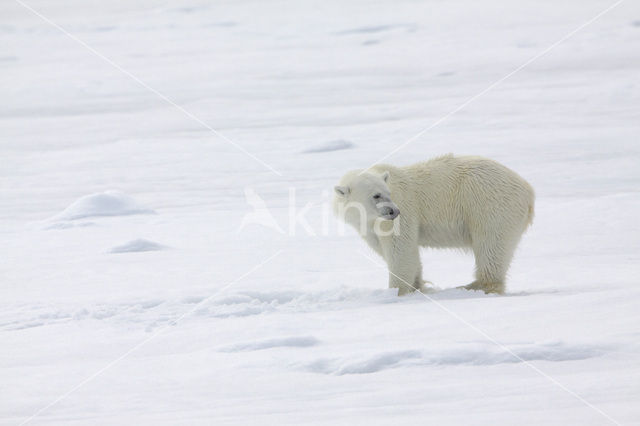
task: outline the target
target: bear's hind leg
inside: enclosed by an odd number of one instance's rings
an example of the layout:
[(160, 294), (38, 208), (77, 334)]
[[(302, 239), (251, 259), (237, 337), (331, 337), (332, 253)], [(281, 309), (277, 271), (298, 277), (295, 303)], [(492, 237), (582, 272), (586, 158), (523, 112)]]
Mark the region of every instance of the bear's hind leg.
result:
[(475, 258), (476, 264), (475, 276), (476, 280), (463, 288), (471, 290), (481, 290), (487, 293), (492, 293), (503, 294), (505, 291), (505, 285), (506, 275), (514, 253), (518, 241), (508, 241), (503, 238), (491, 237), (472, 246)]
[(491, 282), (489, 283), (476, 280), (471, 283), (467, 285), (460, 287), (469, 290), (481, 290), (485, 292), (485, 294), (493, 293), (500, 294), (504, 294), (505, 288), (504, 282), (500, 283), (501, 282)]
[(429, 281), (425, 281), (422, 277), (422, 269), (421, 264), (418, 270), (416, 276), (413, 287), (419, 291), (423, 291), (425, 288), (425, 283)]

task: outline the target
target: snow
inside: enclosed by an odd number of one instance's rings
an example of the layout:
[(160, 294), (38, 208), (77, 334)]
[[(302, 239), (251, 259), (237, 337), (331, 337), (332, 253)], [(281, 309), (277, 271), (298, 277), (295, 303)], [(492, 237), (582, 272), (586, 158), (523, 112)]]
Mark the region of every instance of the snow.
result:
[(164, 246), (155, 242), (139, 238), (139, 239), (132, 240), (124, 244), (116, 246), (110, 249), (110, 253), (124, 253), (133, 252), (154, 251), (161, 250), (165, 248)]
[(267, 349), (277, 347), (304, 347), (313, 346), (318, 343), (317, 339), (312, 336), (292, 336), (294, 337), (274, 338), (258, 341), (254, 341), (239, 343), (221, 348), (220, 351), (225, 352), (232, 352), (247, 351)]
[[(492, 345), (474, 343), (476, 344), (459, 345), (451, 349), (429, 353), (423, 353), (419, 351), (400, 351), (383, 353), (362, 359), (350, 360), (322, 360), (311, 367), (313, 371), (329, 374), (359, 374), (375, 372), (400, 365), (407, 360), (412, 360), (411, 365), (491, 365), (505, 363), (515, 363), (521, 361), (511, 354)], [(605, 351), (587, 346), (569, 346), (561, 342), (555, 343), (536, 342), (535, 344), (525, 345), (521, 349), (516, 346), (515, 353), (522, 359), (528, 361), (537, 360), (560, 361), (588, 359), (600, 355)]]
[(154, 213), (153, 210), (144, 208), (138, 205), (132, 197), (117, 191), (110, 190), (105, 192), (88, 195), (80, 198), (74, 202), (60, 213), (49, 219), (53, 221), (76, 220), (90, 217), (109, 216), (116, 216), (138, 214), (145, 214)]
[(337, 140), (333, 141), (330, 141), (326, 143), (303, 151), (303, 153), (315, 153), (328, 152), (349, 149), (354, 148), (354, 144), (348, 141), (344, 140)]
[[(484, 90), (613, 4), (602, 0), (551, 2), (496, 0), (338, 2), (206, 2), (25, 0), (26, 4), (105, 57), (110, 63), (15, 1), (0, 2), (0, 69), (4, 102), (0, 106), (0, 348), (0, 424), (214, 424), (218, 425), (581, 424), (640, 424), (640, 313), (639, 304), (640, 178), (640, 3), (626, 0), (483, 94)], [(424, 250), (425, 274), (438, 290), (399, 298), (387, 286), (387, 271), (352, 229), (342, 230), (326, 209), (334, 184), (345, 171), (369, 166), (426, 128), (431, 129), (384, 161), (405, 165), (449, 152), (488, 156), (516, 170), (537, 189), (536, 218), (516, 253), (504, 297), (455, 289), (472, 281), (473, 259), (463, 252)], [(238, 145), (222, 139), (203, 122)]]

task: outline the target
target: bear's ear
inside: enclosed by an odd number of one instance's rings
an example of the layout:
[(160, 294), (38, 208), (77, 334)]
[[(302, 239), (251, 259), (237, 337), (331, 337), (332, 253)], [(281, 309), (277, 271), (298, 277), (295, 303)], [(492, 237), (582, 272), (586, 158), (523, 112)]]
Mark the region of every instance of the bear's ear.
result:
[(390, 173), (387, 171), (385, 171), (382, 175), (382, 179), (386, 182), (388, 182), (389, 176), (390, 178)]
[(350, 190), (348, 187), (344, 186), (335, 186), (334, 189), (337, 195), (342, 196), (346, 196), (348, 193), (349, 195)]

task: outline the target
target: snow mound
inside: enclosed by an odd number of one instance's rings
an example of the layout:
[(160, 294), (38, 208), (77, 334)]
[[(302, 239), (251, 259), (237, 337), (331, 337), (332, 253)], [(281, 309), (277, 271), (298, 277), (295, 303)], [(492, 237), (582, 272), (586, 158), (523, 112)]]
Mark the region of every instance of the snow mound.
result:
[(223, 347), (219, 349), (222, 352), (229, 352), (252, 351), (280, 347), (307, 347), (316, 345), (318, 341), (314, 336), (293, 336), (292, 337), (274, 338), (257, 341), (239, 343), (232, 345)]
[(92, 194), (80, 198), (73, 203), (60, 213), (51, 218), (53, 220), (73, 220), (90, 217), (103, 216), (117, 216), (139, 214), (155, 214), (153, 210), (144, 207), (140, 205), (131, 197), (118, 191), (107, 191), (105, 192)]
[(135, 239), (124, 244), (114, 247), (108, 252), (113, 253), (139, 252), (163, 250), (167, 247), (149, 240), (141, 239)]
[(334, 140), (303, 151), (303, 153), (319, 153), (335, 151), (349, 149), (356, 147), (352, 142), (345, 140)]

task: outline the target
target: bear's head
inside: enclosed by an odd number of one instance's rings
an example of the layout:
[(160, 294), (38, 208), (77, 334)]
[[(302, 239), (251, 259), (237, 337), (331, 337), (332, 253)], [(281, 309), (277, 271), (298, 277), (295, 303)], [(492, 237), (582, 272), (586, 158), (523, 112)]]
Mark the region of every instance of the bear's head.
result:
[(388, 184), (390, 176), (388, 170), (382, 173), (353, 171), (346, 174), (341, 180), (339, 185), (335, 187), (334, 210), (339, 217), (346, 222), (356, 227), (366, 224), (370, 225), (377, 220), (394, 220), (400, 213), (398, 206), (392, 201)]

